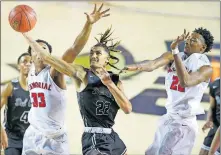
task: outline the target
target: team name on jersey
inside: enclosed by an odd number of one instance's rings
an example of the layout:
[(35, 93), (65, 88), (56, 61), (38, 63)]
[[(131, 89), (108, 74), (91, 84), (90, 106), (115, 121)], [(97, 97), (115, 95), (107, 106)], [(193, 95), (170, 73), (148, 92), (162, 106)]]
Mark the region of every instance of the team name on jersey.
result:
[[(174, 65), (170, 67), (168, 67), (168, 73), (173, 72), (177, 71), (176, 70), (175, 66)], [(188, 73), (191, 73), (192, 71), (193, 70), (189, 70), (185, 65), (185, 67)]]
[(99, 87), (94, 87), (92, 93), (92, 94), (97, 95), (103, 95), (113, 100), (114, 100), (111, 94), (112, 93), (108, 93), (110, 92), (106, 91), (104, 87), (98, 88)]
[(51, 84), (49, 84), (41, 82), (34, 82), (30, 84), (29, 85), (29, 90), (31, 90), (35, 88), (41, 88), (47, 90), (51, 90)]

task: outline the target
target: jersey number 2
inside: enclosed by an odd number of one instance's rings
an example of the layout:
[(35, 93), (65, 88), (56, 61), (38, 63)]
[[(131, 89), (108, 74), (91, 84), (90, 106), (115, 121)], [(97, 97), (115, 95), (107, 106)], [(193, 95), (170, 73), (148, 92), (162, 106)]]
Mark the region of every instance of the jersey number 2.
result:
[(170, 89), (175, 90), (181, 92), (185, 92), (185, 88), (182, 87), (179, 83), (179, 78), (177, 76), (173, 76), (173, 79), (171, 80), (173, 80), (171, 85), (170, 88)]
[(44, 93), (32, 93), (31, 95), (33, 99), (33, 104), (32, 102), (33, 106), (34, 107), (46, 107), (45, 98)]

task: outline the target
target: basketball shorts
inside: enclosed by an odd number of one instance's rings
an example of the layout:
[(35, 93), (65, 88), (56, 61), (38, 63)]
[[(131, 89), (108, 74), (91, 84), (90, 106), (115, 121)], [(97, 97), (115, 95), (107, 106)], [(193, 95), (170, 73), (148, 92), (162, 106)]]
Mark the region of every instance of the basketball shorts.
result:
[[(218, 128), (218, 127), (214, 125), (212, 129), (210, 129), (210, 130), (205, 138), (203, 142), (202, 149), (209, 151), (210, 149), (210, 147), (212, 143), (214, 137)], [(219, 154), (220, 154), (220, 148), (216, 151), (216, 155)]]
[[(82, 149), (83, 155), (123, 155), (126, 153), (127, 149), (124, 143), (120, 138), (116, 132), (109, 128), (105, 128), (91, 127), (91, 129), (93, 128), (96, 130), (88, 130), (83, 133), (82, 138)], [(106, 129), (110, 131), (110, 132), (101, 131), (97, 131), (100, 129)]]
[(182, 118), (177, 114), (173, 115), (165, 114), (160, 119), (158, 123), (158, 128), (155, 134), (154, 140), (150, 147), (146, 150), (145, 155), (178, 155), (176, 154), (182, 155), (186, 155), (191, 154), (192, 149), (196, 138), (196, 136), (198, 129), (197, 121), (195, 116), (190, 118)]
[(48, 135), (44, 134), (37, 129), (31, 125), (30, 125), (26, 131), (24, 137), (23, 142), (23, 146), (22, 155), (40, 155), (38, 154), (45, 155), (69, 155), (69, 150), (67, 134), (64, 132), (49, 137)]

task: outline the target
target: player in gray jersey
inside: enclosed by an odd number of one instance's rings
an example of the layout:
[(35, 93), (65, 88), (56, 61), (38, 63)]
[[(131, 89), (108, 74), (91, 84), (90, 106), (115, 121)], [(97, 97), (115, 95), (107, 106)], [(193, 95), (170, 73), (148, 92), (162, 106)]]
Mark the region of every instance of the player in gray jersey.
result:
[(7, 83), (1, 93), (1, 109), (5, 104), (4, 119), (4, 129), (1, 125), (1, 133), (2, 137), (1, 142), (1, 147), (6, 150), (5, 151), (5, 155), (21, 155), (22, 151), (23, 142), (23, 137), (26, 129), (28, 128), (29, 124), (28, 119), (28, 115), (31, 105), (29, 96), (28, 87), (26, 81), (27, 76), (30, 69), (31, 62), (31, 58), (29, 54), (28, 53), (24, 53), (19, 56), (17, 63), (19, 71), (19, 77), (16, 78)]

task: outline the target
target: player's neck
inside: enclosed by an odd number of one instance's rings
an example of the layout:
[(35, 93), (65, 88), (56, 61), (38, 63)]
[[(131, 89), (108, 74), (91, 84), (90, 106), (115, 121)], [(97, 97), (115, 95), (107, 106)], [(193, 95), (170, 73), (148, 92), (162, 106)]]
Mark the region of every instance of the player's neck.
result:
[(98, 75), (98, 73), (102, 71), (102, 68), (99, 68), (91, 67), (91, 71), (96, 75)]
[(20, 85), (24, 90), (28, 90), (26, 79), (27, 79), (27, 75), (21, 74), (19, 76), (19, 81)]
[(42, 66), (36, 66), (35, 69), (35, 73), (36, 75), (40, 73), (46, 66), (44, 65), (40, 65)]

